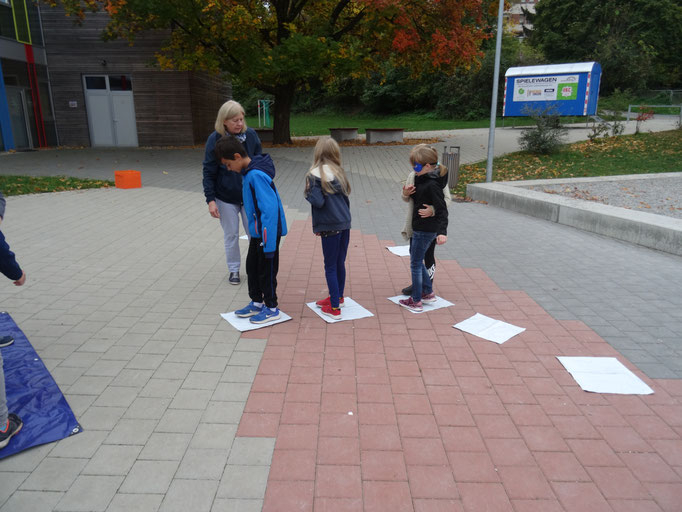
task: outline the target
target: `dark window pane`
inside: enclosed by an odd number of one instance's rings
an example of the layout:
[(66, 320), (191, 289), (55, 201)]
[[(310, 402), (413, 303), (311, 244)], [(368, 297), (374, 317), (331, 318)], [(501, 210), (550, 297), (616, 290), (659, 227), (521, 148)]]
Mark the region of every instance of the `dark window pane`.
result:
[(93, 89), (106, 90), (106, 81), (105, 77), (101, 76), (89, 76), (85, 78), (86, 82), (86, 89)]
[(117, 76), (109, 75), (109, 83), (111, 91), (125, 91), (132, 90), (132, 84), (131, 77), (127, 75), (123, 75)]

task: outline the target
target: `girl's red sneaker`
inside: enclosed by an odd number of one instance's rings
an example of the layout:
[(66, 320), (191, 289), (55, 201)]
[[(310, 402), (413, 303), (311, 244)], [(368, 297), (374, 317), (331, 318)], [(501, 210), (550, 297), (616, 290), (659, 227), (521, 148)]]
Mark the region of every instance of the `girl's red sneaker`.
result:
[(329, 316), (333, 318), (337, 318), (337, 319), (341, 317), (341, 312), (340, 308), (332, 308), (331, 305), (324, 305), (321, 309), (322, 314)]
[[(331, 307), (330, 297), (327, 297), (327, 298), (320, 300), (316, 302), (316, 305), (321, 308), (325, 306), (327, 306)], [(340, 297), (339, 304), (340, 308), (344, 306), (344, 297)]]

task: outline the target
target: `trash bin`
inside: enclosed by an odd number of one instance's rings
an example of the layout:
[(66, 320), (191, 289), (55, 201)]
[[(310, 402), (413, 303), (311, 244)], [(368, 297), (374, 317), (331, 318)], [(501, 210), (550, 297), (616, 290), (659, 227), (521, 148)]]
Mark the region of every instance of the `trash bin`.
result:
[(448, 169), (449, 173), (448, 178), (448, 185), (449, 189), (455, 188), (458, 182), (459, 176), (460, 150), (460, 146), (446, 146), (443, 151), (441, 161)]

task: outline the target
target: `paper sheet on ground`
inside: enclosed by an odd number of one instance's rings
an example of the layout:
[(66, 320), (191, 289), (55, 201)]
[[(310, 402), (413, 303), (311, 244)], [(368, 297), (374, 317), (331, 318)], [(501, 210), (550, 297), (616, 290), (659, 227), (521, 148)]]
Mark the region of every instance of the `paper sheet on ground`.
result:
[(650, 387), (615, 358), (611, 357), (573, 357), (557, 356), (557, 358), (573, 377), (583, 390), (598, 393), (627, 394), (653, 394), (654, 392)]
[(250, 322), (250, 318), (241, 318), (236, 316), (234, 312), (224, 313), (220, 315), (235, 328), (241, 332), (248, 331), (270, 326), (290, 320), (292, 320), (290, 316), (281, 311), (280, 312), (280, 319), (275, 321), (263, 324), (254, 324)]
[(507, 341), (512, 337), (526, 330), (525, 329), (508, 323), (491, 318), (478, 313), (477, 314), (453, 326), (455, 328), (493, 342), (501, 344)]
[(387, 249), (392, 253), (398, 256), (404, 257), (405, 256), (409, 256), (409, 250), (410, 246), (408, 245), (404, 245), (402, 246), (386, 246)]
[[(430, 303), (423, 303), (423, 311), (419, 312), (409, 310), (413, 313), (423, 313), (446, 307), (454, 306), (454, 304), (442, 298), (437, 296), (436, 302)], [(390, 297), (387, 299), (399, 306), (399, 300), (409, 297), (404, 295), (399, 295), (394, 297)]]
[(349, 297), (345, 297), (344, 305), (341, 309), (341, 317), (337, 319), (323, 314), (322, 313), (320, 308), (316, 306), (315, 302), (306, 303), (307, 306), (328, 323), (334, 323), (346, 320), (352, 320), (375, 316), (371, 312)]
[(245, 234), (241, 236), (240, 235), (239, 239), (246, 240), (247, 240), (250, 238)]

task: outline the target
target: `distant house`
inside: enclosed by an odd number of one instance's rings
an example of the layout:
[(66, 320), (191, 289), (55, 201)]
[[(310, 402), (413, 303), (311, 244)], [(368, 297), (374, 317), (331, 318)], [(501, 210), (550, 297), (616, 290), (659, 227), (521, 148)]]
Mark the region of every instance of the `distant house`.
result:
[(529, 18), (528, 13), (531, 15), (535, 13), (535, 6), (539, 0), (517, 0), (512, 5), (511, 9), (505, 11), (505, 18), (508, 22), (511, 28), (511, 32), (517, 37), (523, 38), (532, 28), (532, 22)]
[[(9, 124), (0, 122), (5, 140), (6, 125), (10, 126), (13, 138), (2, 149), (20, 149), (49, 146), (178, 146), (203, 144), (212, 131), (218, 107), (231, 96), (231, 86), (224, 78), (201, 72), (177, 71), (163, 71), (154, 67), (155, 56), (169, 32), (142, 33), (131, 47), (127, 41), (119, 40), (104, 42), (100, 35), (108, 20), (106, 13), (87, 13), (83, 25), (78, 25), (61, 10), (42, 6), (39, 10), (31, 0), (12, 0), (13, 7), (4, 5), (10, 0), (0, 0), (0, 54), (6, 92), (7, 111), (12, 111)], [(27, 57), (16, 62), (6, 57), (4, 38), (9, 31), (8, 19), (20, 18), (16, 11), (23, 5), (29, 13), (37, 80), (22, 80), (17, 68), (26, 69)], [(35, 109), (35, 88), (41, 101), (42, 117), (36, 114), (26, 122), (28, 138), (20, 133), (16, 106), (9, 101), (18, 86), (25, 99), (23, 110), (31, 117), (31, 111)], [(28, 42), (17, 37), (13, 55), (17, 56)], [(46, 135), (40, 137), (42, 123)], [(0, 119), (3, 108), (0, 96)]]

